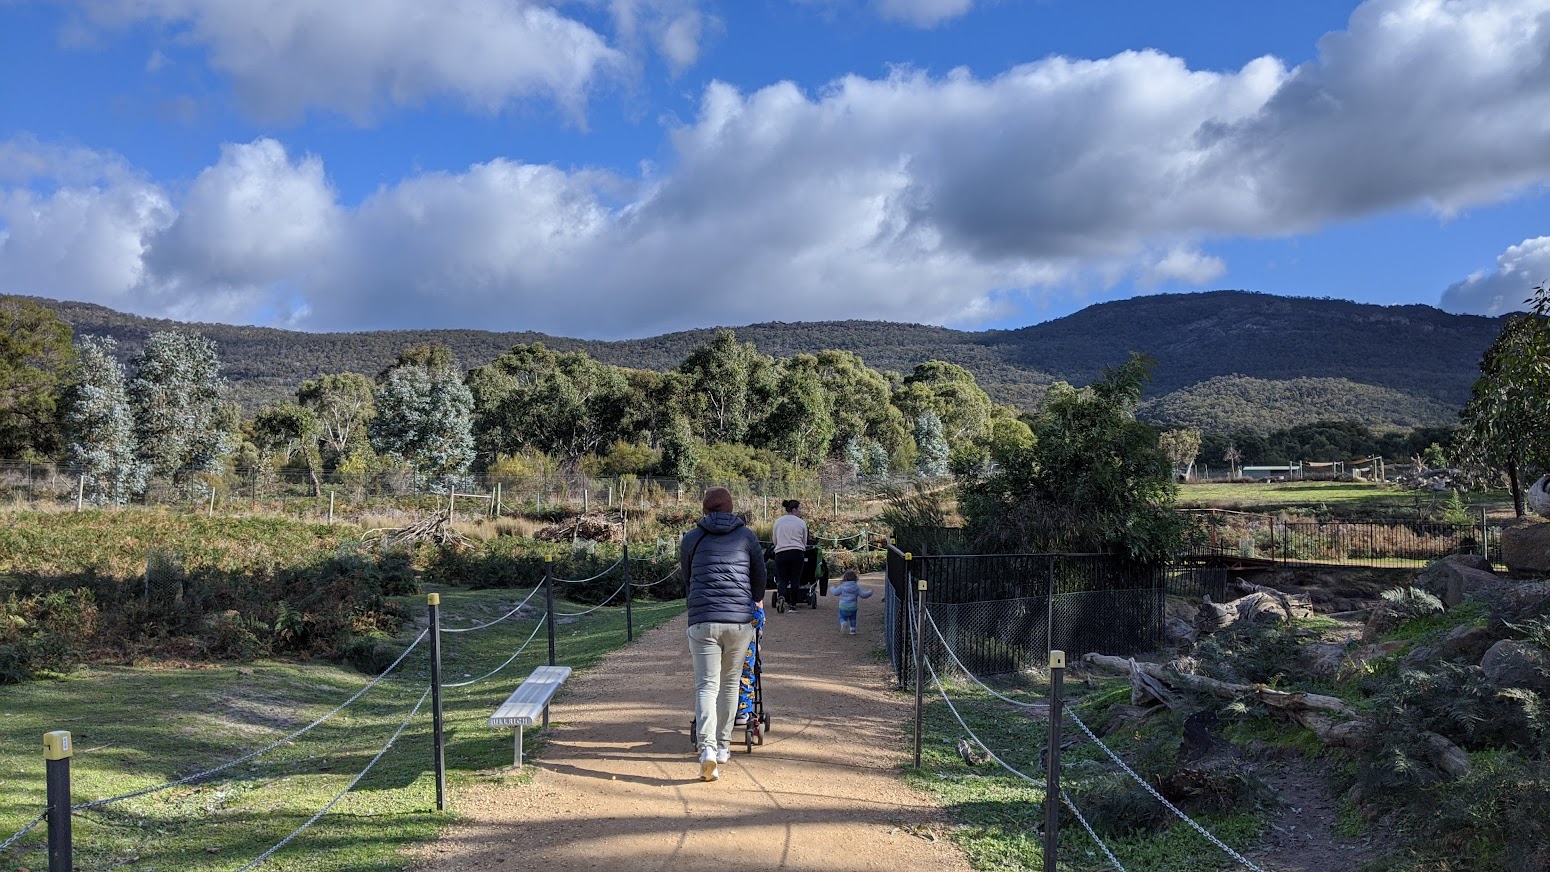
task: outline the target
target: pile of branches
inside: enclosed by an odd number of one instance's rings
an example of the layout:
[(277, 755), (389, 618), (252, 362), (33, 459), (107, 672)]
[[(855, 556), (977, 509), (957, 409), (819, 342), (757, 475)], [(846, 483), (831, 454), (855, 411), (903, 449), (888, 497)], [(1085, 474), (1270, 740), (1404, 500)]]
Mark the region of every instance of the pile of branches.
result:
[(624, 519), (621, 513), (593, 513), (576, 516), (564, 521), (541, 528), (532, 537), (537, 540), (557, 542), (584, 539), (602, 543), (622, 542), (624, 537)]
[(400, 528), (378, 528), (367, 531), (362, 538), (363, 542), (384, 547), (396, 545), (414, 545), (425, 542), (460, 550), (469, 545), (469, 540), (452, 526), (446, 513), (438, 513), (426, 517)]

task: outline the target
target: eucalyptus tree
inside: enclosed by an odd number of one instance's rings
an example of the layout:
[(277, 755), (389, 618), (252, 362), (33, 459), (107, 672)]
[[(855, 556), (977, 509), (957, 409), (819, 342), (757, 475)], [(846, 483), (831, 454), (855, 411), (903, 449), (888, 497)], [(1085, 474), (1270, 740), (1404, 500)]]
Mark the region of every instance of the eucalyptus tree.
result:
[(915, 417), (914, 439), (917, 449), (915, 468), (919, 475), (930, 477), (938, 477), (948, 474), (950, 446), (943, 432), (943, 426), (940, 418), (935, 411), (924, 411)]
[(753, 344), (738, 342), (734, 331), (723, 329), (717, 331), (711, 342), (694, 349), (678, 369), (684, 377), (684, 401), (686, 414), (696, 435), (706, 443), (742, 443), (769, 410), (776, 391), (774, 362), (769, 356), (759, 353)]
[(77, 378), (64, 395), (63, 425), (67, 442), (67, 457), (83, 474), (83, 497), (97, 505), (123, 505), (144, 488), (147, 468), (139, 459), (124, 371), (115, 354), (116, 341), (109, 337), (83, 336), (76, 343), (78, 357)]
[(50, 454), (60, 446), (59, 398), (71, 379), (77, 355), (72, 343), (72, 330), (51, 309), (32, 301), (12, 296), (0, 296), (0, 457), (13, 458), (28, 452)]
[(332, 467), (355, 448), (367, 443), (366, 427), (375, 414), (373, 382), (367, 376), (352, 371), (333, 374), (323, 374), (302, 384), (296, 393), (297, 403), (316, 417), (315, 433), (321, 446), (323, 462)]
[(955, 450), (984, 443), (990, 436), (993, 403), (968, 370), (955, 364), (934, 360), (917, 365), (894, 393), (894, 402), (907, 418), (916, 419), (928, 412), (935, 413), (942, 425), (943, 434), (951, 448)]
[(224, 459), (236, 449), (234, 434), (238, 421), (234, 405), (228, 399), (229, 391), (213, 341), (197, 334), (173, 331), (152, 333), (140, 354), (131, 361), (132, 375), (128, 387), (139, 454), (152, 475), (164, 477), (180, 485), (189, 485), (197, 475), (221, 472)]
[(1550, 431), (1545, 410), (1550, 409), (1550, 310), (1550, 282), (1536, 287), (1529, 301), (1532, 312), (1512, 318), (1484, 354), (1480, 364), (1481, 376), (1473, 385), (1472, 396), (1461, 415), (1463, 427), (1459, 435), (1460, 452), (1473, 463), (1506, 474), (1518, 517), (1525, 515), (1523, 478), (1531, 469), (1550, 470)]
[(892, 388), (886, 376), (866, 365), (861, 357), (850, 351), (826, 350), (816, 354), (816, 368), (828, 402), (828, 412), (834, 428), (833, 445), (844, 446), (854, 439), (880, 446), (892, 459), (902, 457), (910, 440), (910, 433), (904, 415), (892, 402)]
[(798, 466), (815, 467), (827, 457), (836, 430), (831, 415), (831, 403), (820, 376), (817, 357), (807, 354), (800, 354), (778, 363), (775, 394), (767, 413), (750, 435), (749, 441), (757, 447), (768, 448)]
[(448, 350), (439, 346), (417, 346), (400, 354), (398, 362), (383, 372), (373, 399), (377, 414), (367, 426), (373, 448), (380, 454), (406, 462), (438, 488), (449, 488), (468, 472), (475, 456), (472, 429), (473, 396), (462, 380)]
[(625, 431), (630, 403), (630, 382), (623, 369), (593, 360), (583, 352), (558, 352), (536, 343), (516, 346), (487, 365), (470, 371), (467, 378), (475, 409), (474, 429), (479, 450), (489, 456), (534, 448), (570, 461), (600, 450), (629, 435)]
[(259, 465), (267, 470), (274, 465), (283, 464), (298, 456), (305, 461), (314, 496), (321, 496), (319, 441), (320, 424), (318, 416), (310, 409), (295, 403), (284, 402), (271, 404), (259, 410), (252, 424), (253, 441), (259, 452)]

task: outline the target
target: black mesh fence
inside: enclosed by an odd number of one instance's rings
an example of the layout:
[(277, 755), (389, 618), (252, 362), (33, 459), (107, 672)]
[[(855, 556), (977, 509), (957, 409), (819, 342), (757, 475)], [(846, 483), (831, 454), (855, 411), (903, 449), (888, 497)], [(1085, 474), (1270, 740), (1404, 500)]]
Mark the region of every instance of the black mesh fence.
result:
[[(1220, 600), (1226, 596), (1227, 571), (1198, 564), (1146, 566), (1102, 554), (1029, 554), (914, 557), (890, 547), (885, 605), (885, 633), (891, 663), (902, 687), (909, 680), (914, 629), (909, 620), (909, 598), (919, 580), (926, 580), (925, 604), (931, 618), (966, 669), (978, 675), (1003, 674), (1045, 665), (1050, 648), (1063, 650), (1072, 658), (1088, 652), (1131, 654), (1156, 648), (1162, 642), (1166, 597), (1171, 593), (1196, 598), (1207, 593)], [(942, 640), (927, 632), (923, 650), (935, 665), (947, 663)]]

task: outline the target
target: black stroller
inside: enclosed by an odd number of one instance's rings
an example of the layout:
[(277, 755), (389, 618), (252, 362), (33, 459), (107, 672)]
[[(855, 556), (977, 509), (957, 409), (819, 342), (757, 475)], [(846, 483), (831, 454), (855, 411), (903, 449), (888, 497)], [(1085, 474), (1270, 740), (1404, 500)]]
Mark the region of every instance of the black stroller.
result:
[[(824, 554), (817, 545), (808, 545), (805, 554), (800, 579), (793, 598), (789, 601), (781, 596), (778, 585), (772, 589), (772, 606), (776, 612), (783, 613), (804, 604), (816, 609), (819, 596), (826, 596), (829, 582), (829, 572)], [(770, 578), (775, 578), (772, 546), (766, 546), (766, 557), (769, 562)]]
[[(743, 739), (747, 753), (752, 753), (755, 745), (761, 745), (765, 742), (763, 734), (771, 728), (771, 719), (765, 708), (762, 686), (762, 643), (756, 640), (753, 645), (752, 688), (752, 707), (746, 722), (734, 729), (742, 729)], [(697, 729), (698, 717), (690, 721), (691, 747), (698, 748), (700, 744)]]

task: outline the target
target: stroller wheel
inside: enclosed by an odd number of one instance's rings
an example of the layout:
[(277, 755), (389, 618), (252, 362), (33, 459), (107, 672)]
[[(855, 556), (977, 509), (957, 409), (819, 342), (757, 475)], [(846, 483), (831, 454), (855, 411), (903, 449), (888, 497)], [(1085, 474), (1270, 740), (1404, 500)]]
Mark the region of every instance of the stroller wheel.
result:
[(751, 727), (745, 731), (745, 738), (746, 752), (750, 754), (753, 752), (753, 747), (755, 743), (754, 738), (756, 731), (755, 727), (749, 726)]
[(691, 746), (695, 748), (699, 746), (697, 731), (697, 722), (691, 719), (689, 732), (691, 740)]
[(785, 613), (787, 609), (787, 604), (784, 598), (777, 597), (775, 604), (775, 608), (778, 613)]
[(762, 746), (764, 743), (762, 731), (756, 730), (753, 735), (754, 743)]

